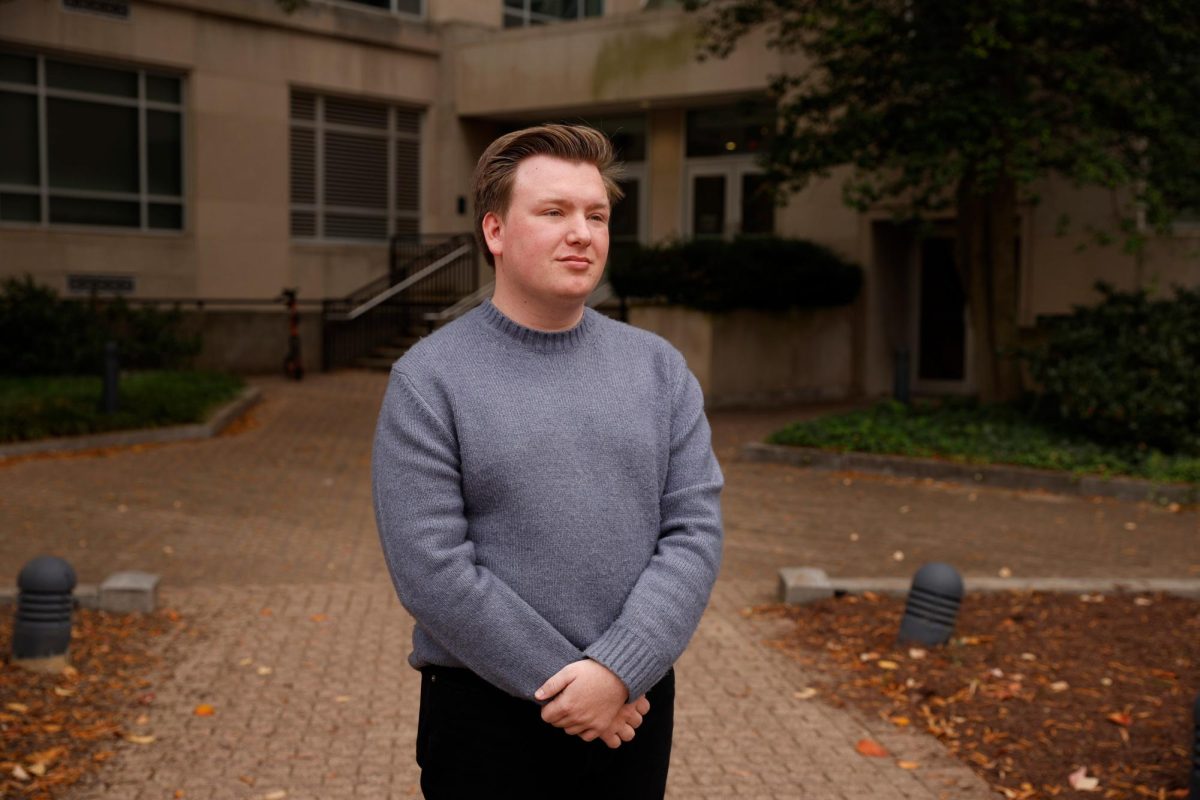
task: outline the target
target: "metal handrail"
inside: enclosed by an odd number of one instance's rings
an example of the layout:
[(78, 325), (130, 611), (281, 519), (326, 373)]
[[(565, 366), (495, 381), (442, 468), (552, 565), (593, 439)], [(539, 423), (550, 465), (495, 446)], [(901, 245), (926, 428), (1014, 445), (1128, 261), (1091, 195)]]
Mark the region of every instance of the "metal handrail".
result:
[(427, 322), (435, 324), (455, 319), (473, 308), (490, 295), (494, 288), (494, 280), (481, 287), (452, 305), (438, 312), (428, 312), (422, 316)]
[(337, 315), (336, 319), (354, 320), (367, 311), (401, 292), (461, 257), (471, 252), (472, 246), (465, 244), (450, 253), (438, 259), (421, 270), (375, 296), (343, 315)]

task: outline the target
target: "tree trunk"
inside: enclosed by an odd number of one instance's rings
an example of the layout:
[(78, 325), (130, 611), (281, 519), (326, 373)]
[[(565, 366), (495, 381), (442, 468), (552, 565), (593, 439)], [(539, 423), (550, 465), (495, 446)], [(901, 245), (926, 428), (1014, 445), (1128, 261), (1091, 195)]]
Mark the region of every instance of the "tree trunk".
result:
[(973, 368), (980, 401), (984, 403), (1005, 402), (1017, 399), (1021, 392), (1020, 369), (1014, 353), (1017, 342), (1017, 308), (1016, 189), (1014, 181), (1004, 177), (987, 191), (980, 194), (973, 179), (968, 176), (959, 183), (957, 196), (956, 264), (966, 293), (973, 341)]

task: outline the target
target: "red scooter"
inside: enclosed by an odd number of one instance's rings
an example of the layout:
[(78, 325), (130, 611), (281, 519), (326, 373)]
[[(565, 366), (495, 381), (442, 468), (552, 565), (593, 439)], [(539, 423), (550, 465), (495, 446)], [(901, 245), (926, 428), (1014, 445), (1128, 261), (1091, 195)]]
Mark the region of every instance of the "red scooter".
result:
[(278, 300), (285, 302), (289, 313), (289, 330), (287, 352), (284, 361), (284, 373), (287, 377), (298, 381), (303, 378), (304, 371), (301, 359), (299, 328), (299, 321), (296, 298), (298, 290), (294, 288), (290, 289), (284, 288)]

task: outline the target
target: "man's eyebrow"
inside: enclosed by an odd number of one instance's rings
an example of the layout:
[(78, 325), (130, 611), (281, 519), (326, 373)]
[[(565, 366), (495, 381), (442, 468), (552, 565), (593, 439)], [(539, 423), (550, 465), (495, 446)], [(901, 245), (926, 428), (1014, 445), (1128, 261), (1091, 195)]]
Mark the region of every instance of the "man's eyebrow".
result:
[[(549, 196), (550, 197), (539, 198), (536, 202), (537, 205), (555, 204), (558, 205), (574, 205), (573, 202), (561, 197)], [(610, 202), (606, 199), (601, 202), (593, 202), (584, 206), (589, 209), (604, 208), (610, 208)]]

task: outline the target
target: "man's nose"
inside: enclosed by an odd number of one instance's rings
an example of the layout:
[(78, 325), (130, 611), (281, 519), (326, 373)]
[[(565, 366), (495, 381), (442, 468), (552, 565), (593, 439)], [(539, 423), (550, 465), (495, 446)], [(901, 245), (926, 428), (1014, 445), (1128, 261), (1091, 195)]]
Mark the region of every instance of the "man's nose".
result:
[(590, 245), (591, 236), (591, 232), (587, 222), (586, 215), (580, 214), (574, 214), (569, 217), (569, 221), (567, 233), (567, 241), (571, 244), (579, 244), (585, 246)]

